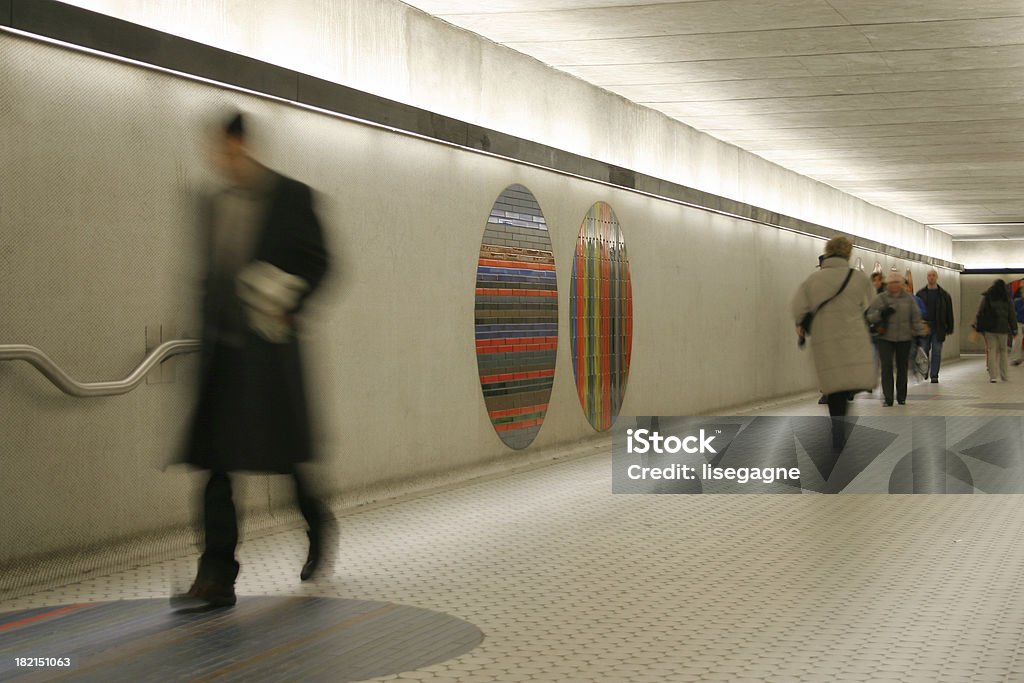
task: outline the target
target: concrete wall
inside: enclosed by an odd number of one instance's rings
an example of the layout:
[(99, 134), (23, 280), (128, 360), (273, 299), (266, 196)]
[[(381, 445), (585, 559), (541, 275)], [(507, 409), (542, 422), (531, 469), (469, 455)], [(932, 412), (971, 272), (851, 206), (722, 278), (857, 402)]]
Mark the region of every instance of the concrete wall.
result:
[(962, 316), (965, 323), (960, 330), (959, 336), (962, 349), (967, 353), (984, 353), (985, 348), (983, 340), (970, 341), (970, 324), (975, 318), (981, 295), (997, 278), (1009, 282), (1013, 280), (1024, 278), (1024, 240), (978, 240), (974, 241), (957, 241), (953, 243), (953, 259), (970, 269), (992, 268), (1005, 269), (1017, 269), (1016, 273), (998, 274), (965, 274), (961, 276)]
[(953, 243), (953, 260), (969, 269), (994, 268), (1014, 268), (1024, 271), (1024, 240), (979, 240), (977, 241), (957, 241)]
[[(970, 338), (971, 329), (970, 325), (974, 322), (981, 299), (982, 294), (990, 287), (996, 279), (1001, 279), (1008, 283), (1014, 280), (1024, 278), (1024, 267), (1019, 272), (1006, 274), (963, 274), (960, 278), (961, 302), (961, 316), (964, 323), (961, 327), (958, 334), (962, 351), (966, 353), (985, 353), (985, 345), (983, 339), (979, 338), (973, 341)], [(1017, 344), (1022, 340), (1018, 336)]]
[(785, 169), (518, 53), (431, 17), (396, 0), (307, 0), (277, 3), (254, 0), (190, 0), (186, 2), (154, 2), (150, 0), (70, 0), (73, 4), (279, 65), (558, 148), (927, 255), (949, 259), (952, 251), (949, 236)]
[[(217, 109), (233, 103), (251, 113), (267, 164), (314, 186), (336, 266), (308, 313), (309, 368), (323, 459), (317, 478), (326, 490), (354, 501), (374, 486), (500, 460), (509, 461), (595, 437), (577, 401), (571, 366), (567, 302), (572, 256), (581, 220), (594, 201), (608, 201), (620, 219), (631, 262), (635, 298), (633, 360), (623, 414), (691, 414), (814, 388), (809, 356), (797, 350), (788, 311), (790, 294), (815, 265), (822, 241), (595, 184), (25, 39), (0, 34), (0, 159), (0, 288), (5, 304), (0, 320), (0, 343), (36, 344), (78, 380), (123, 378), (143, 356), (145, 327), (164, 326), (165, 336), (195, 336), (197, 273), (191, 199), (208, 180), (202, 165), (201, 124)], [(189, 504), (199, 478), (166, 467), (180, 441), (193, 400), (195, 356), (173, 360), (176, 382), (145, 385), (123, 397), (77, 399), (62, 395), (25, 363), (0, 363), (0, 516), (0, 565), (32, 554), (83, 547), (187, 523), (194, 512)], [(477, 259), (488, 211), (501, 191), (512, 182), (526, 185), (539, 200), (551, 231), (560, 295), (560, 340), (553, 393), (544, 427), (527, 454), (511, 453), (496, 436), (484, 407), (475, 358), (473, 306)], [(270, 510), (290, 498), (279, 477), (245, 480), (238, 499), (249, 511)], [(876, 255), (858, 252), (868, 271)], [(924, 268), (915, 265), (915, 281), (924, 281)]]

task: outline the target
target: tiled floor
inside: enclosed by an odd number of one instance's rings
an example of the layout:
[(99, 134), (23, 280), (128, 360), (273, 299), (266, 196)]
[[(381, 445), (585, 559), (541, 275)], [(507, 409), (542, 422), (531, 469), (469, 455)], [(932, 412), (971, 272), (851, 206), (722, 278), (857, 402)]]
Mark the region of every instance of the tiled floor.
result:
[[(297, 581), (305, 540), (298, 528), (281, 529), (245, 542), (238, 591), (244, 595), (315, 595), (397, 603), (445, 612), (476, 625), (486, 635), (482, 645), (455, 660), (377, 680), (408, 679), (439, 682), (560, 681), (660, 683), (678, 681), (1024, 681), (1024, 553), (1016, 543), (1024, 538), (1024, 500), (1020, 496), (888, 495), (793, 495), (615, 496), (610, 493), (610, 457), (604, 453), (341, 516), (341, 556), (331, 575), (312, 586)], [(1024, 367), (1012, 368), (1010, 383), (989, 384), (981, 358), (947, 365), (938, 385), (912, 386), (907, 407), (884, 408), (868, 397), (855, 402), (856, 414), (966, 415), (1019, 414), (1024, 395)], [(75, 602), (161, 596), (187, 582), (195, 560), (189, 556), (27, 595), (0, 604), (0, 611)], [(759, 414), (823, 414), (812, 396), (762, 409)]]
[[(856, 396), (850, 415), (879, 416), (959, 416), (982, 415), (1018, 415), (1024, 413), (1024, 366), (1009, 366), (1009, 380), (990, 384), (983, 356), (964, 356), (963, 360), (943, 365), (940, 369), (939, 384), (934, 384), (911, 377), (908, 381), (907, 405), (902, 406), (882, 407), (881, 390), (877, 388), (873, 395), (863, 393)], [(827, 415), (825, 406), (818, 406), (805, 398), (755, 406), (743, 407), (737, 414), (793, 415)]]

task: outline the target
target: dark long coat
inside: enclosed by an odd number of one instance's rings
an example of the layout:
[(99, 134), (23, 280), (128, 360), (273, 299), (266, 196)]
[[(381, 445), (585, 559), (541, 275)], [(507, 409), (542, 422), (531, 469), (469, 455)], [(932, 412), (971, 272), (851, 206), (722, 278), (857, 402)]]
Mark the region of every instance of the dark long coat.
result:
[[(314, 455), (299, 344), (294, 335), (287, 343), (272, 343), (246, 329), (242, 347), (216, 353), (218, 321), (209, 288), (213, 249), (208, 249), (207, 277), (204, 289), (201, 374), (198, 399), (186, 445), (185, 461), (196, 466), (221, 471), (239, 470), (290, 473), (295, 463), (309, 461)], [(302, 300), (316, 289), (327, 270), (328, 258), (319, 221), (315, 213), (309, 186), (274, 172), (262, 220), (255, 237), (254, 261), (264, 261), (305, 280), (310, 285)], [(205, 206), (204, 216), (209, 220), (212, 201)]]

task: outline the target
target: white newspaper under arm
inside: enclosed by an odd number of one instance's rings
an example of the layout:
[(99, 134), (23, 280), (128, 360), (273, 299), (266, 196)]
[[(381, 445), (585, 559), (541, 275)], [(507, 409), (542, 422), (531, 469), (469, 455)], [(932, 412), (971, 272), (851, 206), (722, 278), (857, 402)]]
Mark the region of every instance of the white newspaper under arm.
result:
[(236, 277), (236, 288), (244, 309), (249, 326), (256, 334), (273, 343), (286, 343), (292, 336), (293, 326), (289, 314), (297, 306), (302, 295), (309, 287), (304, 279), (284, 271), (269, 263), (262, 261), (256, 261), (245, 267)]

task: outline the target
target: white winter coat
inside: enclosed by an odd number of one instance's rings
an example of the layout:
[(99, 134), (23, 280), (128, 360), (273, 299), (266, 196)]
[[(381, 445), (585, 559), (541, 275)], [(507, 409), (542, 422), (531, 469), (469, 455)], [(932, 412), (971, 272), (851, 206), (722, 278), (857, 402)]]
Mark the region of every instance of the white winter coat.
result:
[[(844, 391), (872, 390), (876, 383), (876, 372), (871, 339), (863, 314), (877, 294), (867, 275), (855, 269), (843, 292), (818, 310), (814, 317), (808, 338), (821, 392), (828, 394)], [(850, 269), (848, 261), (840, 257), (830, 257), (823, 260), (821, 269), (811, 274), (797, 289), (792, 302), (792, 312), (795, 324), (799, 324), (805, 313), (812, 311), (839, 290)]]

